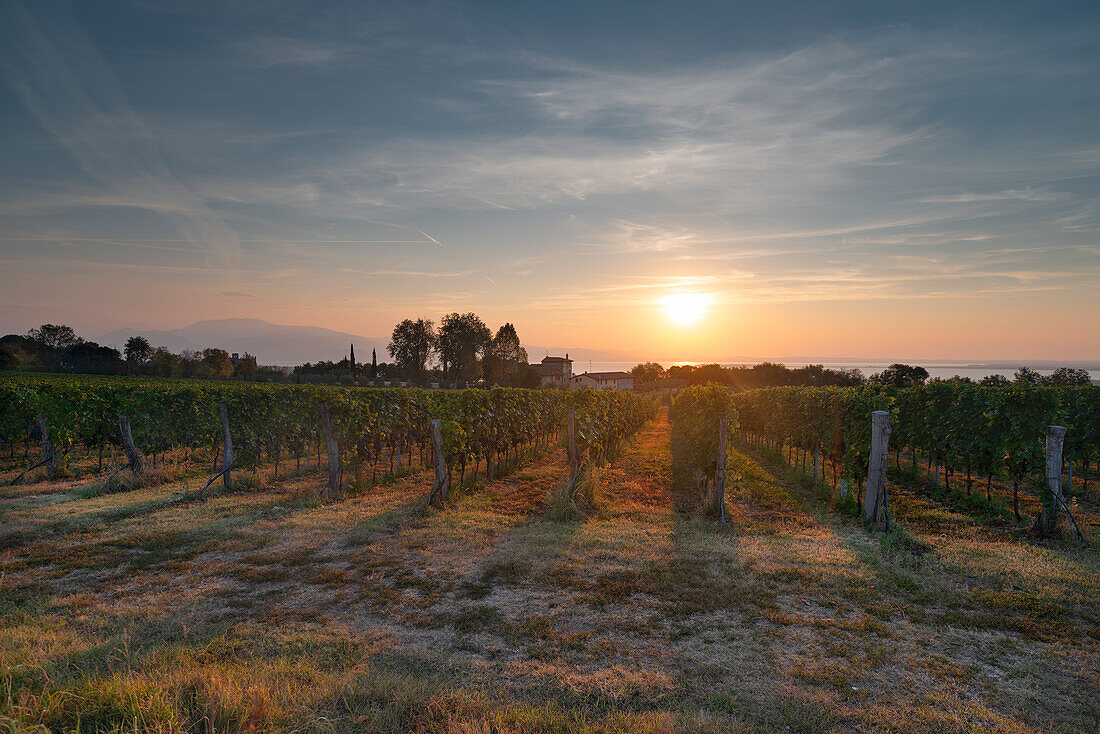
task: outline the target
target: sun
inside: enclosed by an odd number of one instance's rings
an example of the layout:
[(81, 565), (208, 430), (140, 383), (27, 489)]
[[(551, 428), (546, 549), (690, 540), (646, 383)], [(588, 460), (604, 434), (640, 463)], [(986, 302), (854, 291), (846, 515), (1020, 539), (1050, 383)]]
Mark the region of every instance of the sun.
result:
[(706, 315), (709, 299), (705, 294), (693, 293), (679, 293), (666, 296), (660, 301), (668, 320), (679, 326), (690, 326), (696, 324)]

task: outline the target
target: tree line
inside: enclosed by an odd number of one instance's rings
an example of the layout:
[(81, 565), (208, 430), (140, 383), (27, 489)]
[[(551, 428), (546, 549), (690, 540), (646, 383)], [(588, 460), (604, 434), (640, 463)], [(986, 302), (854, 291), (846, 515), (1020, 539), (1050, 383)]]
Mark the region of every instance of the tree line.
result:
[(504, 323), (494, 334), (479, 316), (473, 313), (460, 314), (456, 312), (443, 316), (438, 327), (429, 319), (404, 319), (394, 327), (387, 349), (393, 360), (392, 370), (395, 377), (417, 384), (433, 381), (445, 382), (454, 387), (476, 384), (481, 381), (487, 384), (517, 387), (540, 387), (540, 377), (529, 365), (527, 352), (522, 346), (515, 328), (511, 323)]
[(1016, 371), (1012, 379), (1000, 374), (989, 375), (979, 380), (957, 375), (950, 378), (931, 378), (924, 367), (898, 363), (870, 376), (865, 376), (860, 369), (831, 369), (819, 364), (793, 368), (778, 363), (764, 362), (755, 365), (726, 367), (718, 364), (690, 365), (678, 365), (665, 369), (659, 363), (647, 362), (635, 366), (631, 371), (637, 385), (653, 388), (712, 384), (727, 385), (742, 390), (766, 387), (854, 387), (868, 385), (903, 388), (941, 382), (960, 384), (978, 384), (989, 387), (1002, 387), (1014, 384), (1054, 387), (1090, 386), (1091, 380), (1088, 370), (1060, 366), (1049, 375), (1044, 375), (1026, 366)]
[(44, 324), (22, 335), (0, 336), (0, 370), (62, 373), (224, 379), (238, 378), (255, 379), (271, 369), (259, 367), (255, 357), (247, 353), (235, 359), (224, 349), (209, 348), (196, 351), (186, 350), (177, 355), (163, 346), (154, 348), (146, 338), (139, 336), (129, 337), (122, 351), (80, 337), (67, 325)]
[(301, 364), (289, 373), (279, 368), (259, 366), (255, 357), (246, 353), (235, 360), (225, 349), (209, 348), (175, 354), (163, 346), (153, 347), (144, 336), (129, 337), (122, 351), (80, 338), (70, 326), (46, 324), (25, 334), (0, 337), (0, 370), (165, 377), (307, 382), (318, 376), (354, 382), (384, 378), (417, 384), (442, 383), (454, 388), (479, 384), (535, 388), (542, 384), (539, 375), (533, 370), (513, 324), (505, 323), (494, 332), (474, 313), (444, 315), (437, 327), (431, 319), (406, 319), (395, 325), (387, 349), (393, 361), (379, 363), (374, 349), (369, 365), (356, 363), (353, 346), (350, 355), (337, 362), (325, 361)]
[(528, 356), (512, 323), (505, 323), (494, 333), (477, 314), (455, 312), (442, 317), (438, 326), (430, 318), (404, 319), (393, 328), (387, 347), (392, 362), (377, 362), (377, 353), (373, 349), (370, 366), (356, 362), (353, 348), (349, 356), (337, 362), (322, 361), (300, 365), (293, 370), (296, 381), (307, 381), (316, 376), (334, 377), (351, 383), (361, 378), (396, 380), (418, 385), (436, 383), (455, 388), (478, 385), (537, 388), (541, 386), (541, 379), (528, 363)]
[[(387, 348), (392, 362), (379, 362), (373, 349), (370, 365), (357, 363), (353, 352), (342, 360), (305, 363), (291, 370), (259, 365), (255, 357), (247, 353), (236, 359), (220, 347), (174, 353), (162, 346), (154, 347), (142, 336), (129, 337), (122, 351), (80, 338), (70, 326), (45, 324), (24, 334), (0, 336), (0, 370), (217, 379), (309, 382), (313, 377), (335, 378), (351, 383), (384, 378), (419, 385), (439, 383), (453, 388), (478, 384), (538, 388), (542, 380), (529, 363), (513, 323), (504, 323), (494, 334), (476, 313), (453, 313), (443, 316), (437, 327), (433, 319), (404, 319), (394, 327)], [(996, 373), (976, 381), (968, 377), (932, 378), (924, 367), (898, 363), (867, 377), (858, 369), (831, 369), (819, 364), (793, 367), (773, 362), (728, 367), (717, 364), (677, 365), (667, 368), (655, 362), (644, 362), (630, 370), (636, 386), (645, 389), (717, 384), (744, 390), (765, 387), (851, 387), (869, 385), (902, 388), (940, 382), (1002, 387), (1014, 384), (1053, 387), (1090, 386), (1088, 370), (1060, 366), (1047, 376), (1025, 366), (1017, 370), (1011, 378)]]

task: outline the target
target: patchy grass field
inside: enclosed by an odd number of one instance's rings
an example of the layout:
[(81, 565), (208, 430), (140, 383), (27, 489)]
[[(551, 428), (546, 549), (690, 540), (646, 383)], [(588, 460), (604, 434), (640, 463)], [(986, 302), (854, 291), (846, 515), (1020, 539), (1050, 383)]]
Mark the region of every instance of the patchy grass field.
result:
[(478, 490), (458, 494), (443, 511), (421, 509), (431, 477), (417, 473), (328, 502), (317, 500), (317, 477), (303, 476), (194, 502), (166, 502), (188, 481), (166, 471), (163, 482), (96, 492), (67, 482), (40, 482), (0, 494), (0, 724), (15, 731), (336, 731), (424, 732), (715, 731), (1097, 731), (1100, 724), (1100, 567), (1096, 553), (1063, 541), (1042, 544), (956, 517), (945, 530), (942, 510), (905, 495), (914, 519), (902, 532), (880, 537), (830, 508), (829, 496), (802, 483), (792, 470), (750, 452), (734, 456), (726, 527), (693, 513), (694, 501), (673, 488), (665, 411), (611, 465), (591, 472), (585, 514), (563, 513), (548, 505), (567, 477), (561, 456), (545, 456)]

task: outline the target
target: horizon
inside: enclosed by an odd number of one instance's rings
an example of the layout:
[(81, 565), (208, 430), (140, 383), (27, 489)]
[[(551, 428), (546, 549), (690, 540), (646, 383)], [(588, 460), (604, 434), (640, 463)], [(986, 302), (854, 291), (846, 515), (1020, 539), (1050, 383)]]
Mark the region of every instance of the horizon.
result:
[(582, 3), (533, 8), (494, 3), (285, 6), (243, 2), (229, 7), (151, 2), (25, 3), (5, 2), (0, 57), (0, 148), (9, 164), (0, 173), (0, 280), (10, 312), (53, 310), (114, 328), (85, 329), (90, 339), (125, 328), (169, 331), (207, 320), (246, 318), (334, 330), (383, 342), (399, 320), (475, 311), (491, 326), (513, 323), (524, 343), (680, 362), (797, 361), (1092, 363), (1100, 359), (1100, 86), (1100, 6), (1074, 2), (819, 8), (808, 2), (748, 9), (707, 3), (592, 7)]
[[(530, 363), (538, 363), (540, 351), (545, 356), (567, 356), (571, 353), (585, 355), (572, 360), (576, 364), (587, 364), (603, 367), (636, 365), (655, 361), (663, 366), (717, 364), (724, 367), (749, 366), (766, 362), (777, 363), (796, 368), (809, 365), (821, 365), (827, 368), (864, 368), (877, 369), (897, 363), (913, 364), (932, 368), (932, 376), (951, 376), (944, 370), (957, 369), (976, 371), (985, 370), (984, 374), (1030, 366), (1040, 372), (1049, 372), (1058, 367), (1084, 368), (1093, 374), (1094, 379), (1100, 378), (1100, 360), (1063, 360), (1006, 358), (981, 360), (960, 358), (923, 359), (919, 358), (821, 355), (738, 355), (718, 360), (678, 359), (602, 352), (597, 348), (577, 346), (559, 348), (525, 343)], [(102, 335), (83, 334), (76, 330), (79, 337), (121, 350), (128, 336), (178, 331), (210, 324), (224, 324), (228, 322), (257, 322), (266, 326), (282, 328), (320, 330), (344, 337), (347, 341), (336, 347), (328, 347), (310, 361), (338, 361), (339, 355), (333, 353), (333, 348), (344, 354), (359, 339), (368, 349), (382, 349), (382, 355), (387, 356), (386, 344), (389, 337), (348, 334), (312, 325), (276, 324), (259, 319), (243, 317), (231, 317), (191, 323), (175, 329), (139, 329), (117, 329)], [(246, 351), (232, 346), (235, 341), (246, 337), (200, 337), (200, 342), (194, 343), (194, 348), (217, 347), (233, 351)], [(262, 364), (275, 367), (294, 367), (304, 360), (264, 360), (262, 354), (256, 356)], [(33, 327), (10, 329), (0, 323), (0, 332), (23, 334)], [(155, 337), (152, 346), (167, 346), (155, 343)]]

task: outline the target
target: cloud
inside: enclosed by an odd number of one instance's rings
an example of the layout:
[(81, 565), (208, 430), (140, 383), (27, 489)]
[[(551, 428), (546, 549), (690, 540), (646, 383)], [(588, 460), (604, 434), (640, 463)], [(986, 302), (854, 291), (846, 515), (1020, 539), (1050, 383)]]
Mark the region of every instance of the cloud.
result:
[(347, 45), (330, 41), (322, 43), (291, 37), (258, 36), (239, 41), (237, 45), (240, 52), (250, 65), (265, 69), (280, 67), (321, 67), (328, 66), (345, 58), (353, 50)]
[[(880, 299), (975, 298), (1001, 293), (1075, 288), (1094, 303), (1098, 282), (1093, 252), (1071, 250), (1098, 228), (1094, 176), (1098, 147), (1014, 121), (1013, 126), (989, 125), (980, 112), (1016, 103), (1050, 71), (1034, 44), (887, 28), (868, 35), (844, 34), (788, 52), (764, 48), (666, 63), (586, 61), (502, 43), (469, 44), (440, 32), (447, 9), (337, 10), (255, 2), (243, 4), (163, 4), (165, 12), (191, 14), (205, 56), (174, 59), (213, 73), (190, 110), (133, 110), (91, 42), (77, 29), (42, 28), (18, 5), (4, 68), (28, 106), (100, 184), (49, 182), (44, 194), (17, 193), (0, 198), (0, 214), (19, 219), (20, 231), (35, 232), (47, 221), (86, 236), (102, 221), (139, 221), (129, 207), (155, 212), (177, 225), (216, 268), (237, 260), (263, 278), (336, 301), (374, 274), (367, 302), (466, 310), (489, 297), (517, 292), (517, 308), (597, 309), (647, 303), (670, 287), (705, 289), (728, 302), (773, 303)], [(282, 99), (309, 100), (272, 113), (270, 103)], [(275, 270), (267, 260), (294, 260), (295, 270)], [(148, 232), (148, 216), (122, 233)], [(445, 285), (468, 286), (469, 292), (437, 293)], [(370, 22), (345, 22), (365, 11)], [(983, 89), (981, 100), (958, 92)], [(241, 97), (225, 106), (227, 91)]]
[(1015, 201), (1038, 202), (1053, 202), (1068, 198), (1069, 194), (1065, 192), (1053, 192), (1042, 189), (1028, 187), (1023, 189), (1009, 189), (997, 192), (979, 193), (967, 193), (951, 195), (930, 196), (919, 199), (920, 203), (977, 203)]
[(112, 192), (103, 194), (100, 205), (148, 208), (160, 213), (176, 225), (193, 246), (207, 254), (209, 264), (221, 268), (235, 268), (239, 254), (239, 236), (202, 202), (201, 198), (172, 174), (139, 114), (131, 108), (115, 76), (85, 33), (79, 28), (66, 6), (51, 7), (49, 32), (18, 2), (7, 3), (2, 25), (5, 51), (0, 59), (5, 76), (32, 114), (69, 152), (85, 172), (104, 183)]

